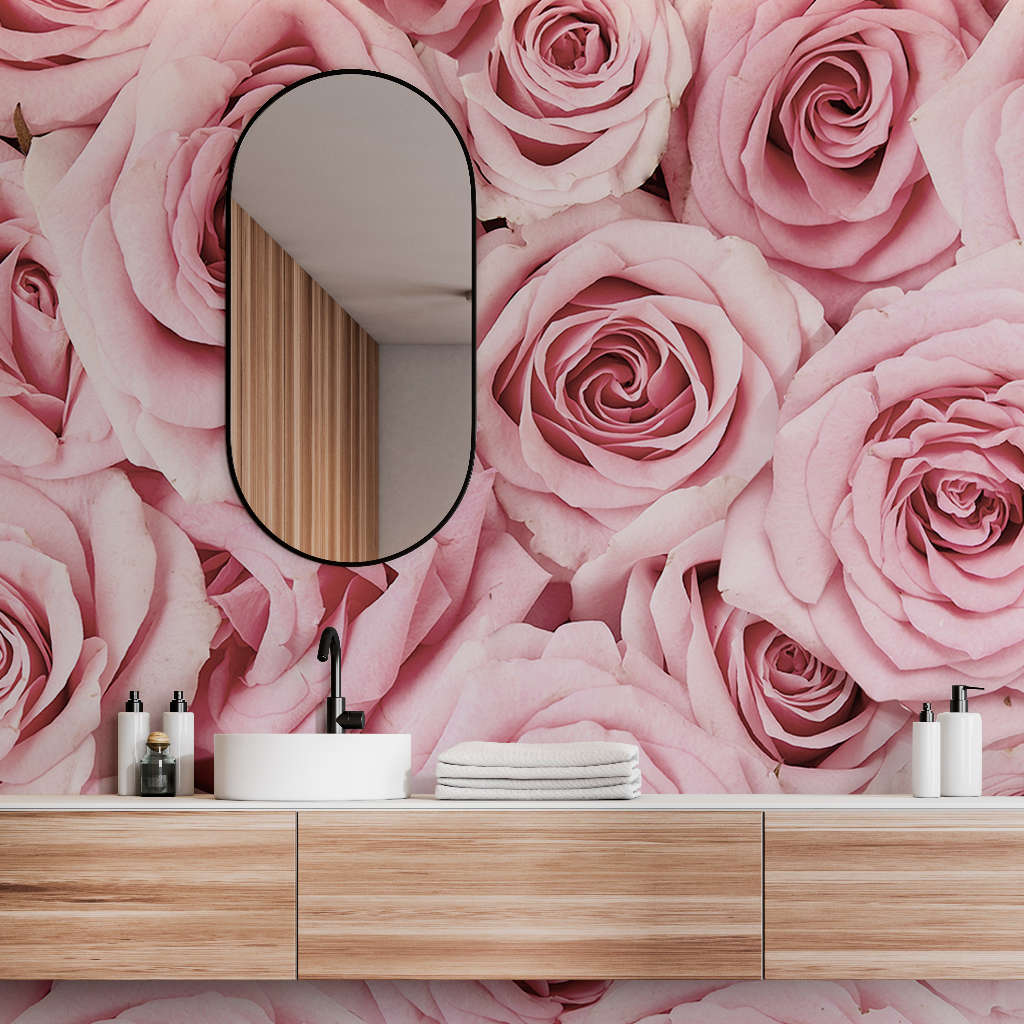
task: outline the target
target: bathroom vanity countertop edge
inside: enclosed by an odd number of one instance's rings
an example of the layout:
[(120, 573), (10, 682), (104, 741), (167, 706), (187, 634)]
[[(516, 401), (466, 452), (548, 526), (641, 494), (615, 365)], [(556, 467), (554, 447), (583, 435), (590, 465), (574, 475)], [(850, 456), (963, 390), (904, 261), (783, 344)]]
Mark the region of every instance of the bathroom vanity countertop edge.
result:
[(1004, 796), (922, 799), (908, 795), (760, 794), (645, 794), (634, 800), (551, 801), (481, 801), (439, 800), (428, 794), (417, 794), (407, 799), (342, 801), (243, 801), (221, 800), (207, 794), (165, 799), (108, 795), (18, 795), (0, 795), (0, 810), (139, 811), (353, 810), (390, 808), (399, 813), (494, 809), (583, 810), (622, 812), (633, 810), (696, 811), (727, 810), (779, 811), (784, 810), (882, 810), (919, 812), (1012, 809), (1024, 809), (1024, 797)]

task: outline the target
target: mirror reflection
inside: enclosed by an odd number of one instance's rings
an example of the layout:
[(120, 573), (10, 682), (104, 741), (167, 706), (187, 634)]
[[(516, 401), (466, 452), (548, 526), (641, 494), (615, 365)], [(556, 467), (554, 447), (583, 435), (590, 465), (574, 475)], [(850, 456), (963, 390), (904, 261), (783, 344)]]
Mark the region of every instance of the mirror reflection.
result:
[(474, 211), (470, 167), (460, 137), (440, 109), (415, 89), (381, 74), (339, 71), (306, 80), (277, 95), (254, 117), (237, 145), (230, 184), (229, 305), (229, 454), (238, 490), (256, 520), (289, 548), (324, 561), (359, 563), (397, 556), (432, 535), (452, 513), (465, 487), (472, 462), (474, 421), (473, 268)]

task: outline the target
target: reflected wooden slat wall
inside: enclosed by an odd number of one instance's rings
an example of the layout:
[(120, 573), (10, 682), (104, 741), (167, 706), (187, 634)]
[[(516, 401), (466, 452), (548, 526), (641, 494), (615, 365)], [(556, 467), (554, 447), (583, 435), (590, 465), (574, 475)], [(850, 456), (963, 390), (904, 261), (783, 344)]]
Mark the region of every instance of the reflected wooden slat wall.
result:
[(276, 536), (302, 552), (327, 560), (353, 562), (378, 558), (378, 355), (376, 342), (234, 201), (231, 210), (231, 452), (238, 483), (253, 512)]

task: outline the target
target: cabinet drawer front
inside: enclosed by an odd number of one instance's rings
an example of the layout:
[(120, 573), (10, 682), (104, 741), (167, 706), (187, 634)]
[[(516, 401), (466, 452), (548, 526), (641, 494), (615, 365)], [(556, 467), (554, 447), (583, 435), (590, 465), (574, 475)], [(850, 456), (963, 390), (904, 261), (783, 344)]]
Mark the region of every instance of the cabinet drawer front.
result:
[(0, 977), (28, 979), (286, 978), (295, 978), (295, 812), (61, 812), (0, 812)]
[(1024, 812), (928, 811), (917, 812), (767, 812), (765, 816), (765, 978), (1024, 978)]
[(530, 809), (451, 809), (445, 814), (413, 811), (299, 812), (299, 978), (759, 978), (761, 974), (761, 814), (756, 812), (676, 812)]

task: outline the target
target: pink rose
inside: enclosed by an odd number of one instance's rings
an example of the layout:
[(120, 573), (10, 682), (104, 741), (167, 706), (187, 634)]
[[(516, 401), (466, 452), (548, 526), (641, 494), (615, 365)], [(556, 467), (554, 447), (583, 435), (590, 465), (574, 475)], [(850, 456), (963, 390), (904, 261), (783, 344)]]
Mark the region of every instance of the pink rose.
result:
[[(611, 983), (601, 1000), (594, 1005), (571, 1010), (562, 1016), (562, 1024), (636, 1024), (640, 1021), (649, 1021), (653, 1024), (669, 1024), (666, 1015), (676, 1007), (695, 1003), (710, 993), (730, 985), (727, 981), (652, 980), (638, 981), (615, 980)], [(763, 987), (770, 987), (773, 982), (762, 982)]]
[[(718, 983), (616, 981), (604, 999), (592, 1007), (566, 1014), (565, 1024), (691, 1024), (848, 1024), (852, 1021), (883, 1024), (981, 1024), (980, 1016), (966, 1017), (960, 1007), (926, 984), (916, 981), (758, 981), (727, 984)], [(986, 1003), (985, 994), (992, 982), (962, 983), (962, 990), (977, 1003)]]
[(712, 4), (704, 47), (687, 108), (689, 127), (680, 119), (674, 126), (673, 143), (663, 164), (675, 212), (680, 219), (746, 238), (823, 300), (830, 320), (842, 323), (859, 296), (882, 281), (915, 288), (951, 264), (958, 229), (939, 202), (909, 125), (912, 113), (958, 71), (992, 22), (976, 0), (939, 0), (925, 9), (909, 0), (885, 4), (811, 0), (770, 0), (755, 5)]
[(732, 602), (766, 618), (825, 661), (845, 668), (875, 700), (940, 700), (954, 683), (1020, 686), (1024, 652), (1024, 414), (1024, 255), (1020, 243), (1012, 243), (947, 271), (927, 287), (880, 310), (863, 310), (797, 374), (784, 405), (772, 465), (740, 495), (728, 514), (720, 583)]
[[(1024, 796), (1024, 744), (1020, 741), (1024, 733), (1024, 700), (1018, 692), (1002, 690), (991, 693), (974, 693), (970, 702), (970, 709), (983, 715), (983, 766), (982, 775), (984, 795)], [(937, 710), (946, 710), (947, 705), (941, 701)]]
[(717, 480), (693, 496), (680, 490), (661, 498), (612, 539), (605, 554), (580, 568), (573, 579), (573, 618), (602, 617), (614, 630), (620, 628), (626, 650), (646, 659), (680, 683), (686, 696), (679, 706), (693, 724), (744, 749), (776, 773), (784, 792), (890, 792), (894, 777), (910, 756), (905, 736), (896, 742), (896, 734), (910, 723), (911, 716), (895, 702), (882, 706), (867, 696), (847, 673), (821, 660), (763, 618), (732, 606), (719, 591), (718, 569), (726, 509), (743, 484), (734, 480)]
[[(830, 334), (818, 305), (806, 292), (774, 274), (754, 247), (738, 239), (716, 240), (703, 228), (630, 218), (623, 205), (612, 202), (578, 208), (514, 232), (492, 231), (481, 242), (478, 377), (479, 454), (504, 478), (497, 493), (512, 518), (528, 522), (540, 553), (572, 568), (603, 550), (609, 536), (664, 492), (730, 475), (749, 480), (769, 458), (780, 400), (802, 356)], [(650, 196), (650, 210), (662, 209)]]
[(477, 472), (452, 519), (432, 538), (408, 554), (389, 563), (354, 569), (323, 565), (294, 555), (269, 538), (237, 504), (188, 506), (158, 478), (139, 478), (138, 487), (189, 534), (199, 551), (210, 601), (220, 609), (221, 619), (208, 662), (203, 666), (195, 708), (197, 748), (211, 753), (213, 733), (324, 731), (320, 716), (329, 688), (329, 668), (316, 659), (321, 629), (333, 625), (342, 637), (341, 684), (350, 706), (366, 711), (368, 732), (403, 731), (376, 705), (386, 693), (396, 706), (406, 706), (408, 688), (416, 683), (426, 688), (463, 642), (525, 617), (549, 578), (507, 533), (492, 492), (493, 472)]
[(541, 996), (555, 998), (566, 1007), (572, 1009), (593, 1004), (605, 993), (612, 982), (591, 980), (585, 981), (548, 981), (533, 980), (521, 983), (526, 990)]
[(912, 126), (938, 193), (949, 213), (960, 225), (966, 255), (973, 256), (1024, 235), (1024, 45), (1024, 2), (1011, 0), (979, 48), (959, 73), (916, 112)]
[(997, 1021), (1003, 1024), (1024, 1019), (1024, 990), (1019, 981), (999, 981), (995, 980), (982, 982), (934, 980), (925, 983), (934, 993), (957, 1008), (971, 1024), (992, 1024)]
[(414, 791), (433, 791), (436, 756), (453, 744), (469, 739), (508, 742), (560, 742), (584, 740), (607, 740), (640, 745), (643, 792), (665, 793), (779, 792), (779, 781), (765, 762), (723, 738), (712, 736), (697, 727), (685, 716), (686, 697), (676, 682), (645, 659), (622, 653), (604, 622), (569, 622), (552, 632), (522, 623), (511, 624), (479, 640), (465, 642), (434, 679), (416, 681), (417, 699), (398, 702), (387, 694), (379, 707), (396, 731), (412, 731)]
[(53, 3), (49, 0), (9, 0), (5, 6), (4, 23), (0, 30), (0, 58), (25, 63), (36, 61), (42, 63), (56, 56), (72, 56), (92, 59), (143, 47), (149, 43), (168, 7), (170, 0), (108, 0), (102, 3), (79, 6)]
[(502, 217), (518, 223), (539, 218), (573, 205), (624, 194), (640, 186), (653, 172), (666, 146), (670, 112), (678, 103), (691, 74), (690, 46), (681, 16), (669, 0), (636, 0), (628, 5), (592, 0), (557, 3), (552, 0), (499, 0), (500, 24), (489, 50), (456, 60), (428, 50), (423, 59), (440, 98), (466, 142), (478, 172), (477, 205), (481, 220)]
[(485, 51), (502, 23), (498, 0), (363, 0), (366, 5), (397, 27), (434, 50), (460, 58), (468, 49)]
[(206, 1024), (269, 1024), (300, 1021), (304, 1024), (333, 1024), (342, 1019), (365, 1024), (396, 1024), (400, 1021), (431, 1021), (437, 1024), (469, 1024), (486, 1020), (498, 1024), (551, 1024), (563, 1009), (558, 999), (531, 994), (511, 981), (484, 982), (470, 981), (309, 981), (261, 982), (158, 981), (135, 983), (54, 981), (49, 992), (11, 1019), (11, 1024), (108, 1024), (114, 1020), (128, 1024), (188, 1024), (201, 1020)]
[(45, 997), (51, 986), (51, 981), (22, 981), (6, 980), (0, 982), (0, 1024), (10, 1024), (19, 1017), (23, 1011), (37, 1003)]
[(16, 133), (13, 118), (16, 103), (20, 103), (24, 119), (33, 134), (46, 133), (65, 126), (97, 124), (117, 93), (138, 71), (144, 52), (172, 0), (117, 0), (79, 5), (54, 3), (49, 0), (7, 0), (0, 29), (0, 95), (13, 98), (0, 111), (0, 134), (13, 139)]
[[(983, 796), (1024, 796), (1024, 786), (1021, 779), (1024, 774), (1024, 754), (1019, 745), (1009, 749), (993, 749), (987, 743), (983, 753), (982, 764)], [(973, 700), (970, 705), (971, 711), (979, 711)]]
[(216, 615), (206, 601), (198, 559), (188, 538), (162, 514), (142, 502), (119, 470), (105, 470), (72, 480), (26, 481), (13, 476), (0, 477), (0, 633), (6, 637), (0, 652), (0, 792), (78, 793), (92, 777), (91, 789), (114, 790), (116, 762), (116, 713), (122, 709), (129, 689), (139, 689), (151, 710), (167, 704), (175, 688), (194, 693), (198, 671), (208, 655)]
[(49, 185), (36, 184), (40, 214), (63, 271), (62, 311), (73, 341), (97, 388), (129, 459), (137, 465), (161, 470), (190, 502), (222, 500), (232, 493), (224, 459), (224, 192), (229, 160), (241, 129), (255, 112), (282, 87), (327, 68), (378, 68), (429, 89), (407, 38), (353, 0), (287, 0), (226, 0), (213, 6), (196, 0), (175, 3), (151, 43), (136, 80), (123, 90), (88, 142), (59, 133), (35, 141), (28, 170)]
[(11, 147), (1, 147), (0, 152), (0, 287), (11, 296), (7, 314), (0, 317), (0, 464), (19, 467), (31, 476), (60, 477), (83, 475), (123, 460), (124, 455), (95, 391), (70, 343), (60, 316), (55, 280), (59, 277), (51, 246), (41, 234), (32, 204), (23, 187), (23, 160)]

